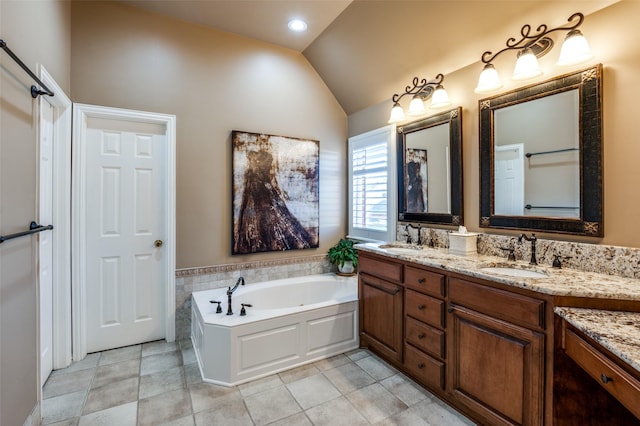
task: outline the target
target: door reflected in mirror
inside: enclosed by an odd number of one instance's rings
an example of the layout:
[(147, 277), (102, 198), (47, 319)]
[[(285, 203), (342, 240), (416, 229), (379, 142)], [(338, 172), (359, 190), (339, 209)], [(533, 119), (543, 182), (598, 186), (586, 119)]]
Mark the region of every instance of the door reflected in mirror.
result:
[(462, 108), (458, 108), (448, 111), (398, 127), (398, 217), (400, 221), (407, 221), (451, 225), (462, 225), (462, 143), (461, 118)]
[(575, 89), (494, 110), (494, 215), (558, 217), (578, 218), (580, 214), (580, 158), (579, 119), (579, 89)]

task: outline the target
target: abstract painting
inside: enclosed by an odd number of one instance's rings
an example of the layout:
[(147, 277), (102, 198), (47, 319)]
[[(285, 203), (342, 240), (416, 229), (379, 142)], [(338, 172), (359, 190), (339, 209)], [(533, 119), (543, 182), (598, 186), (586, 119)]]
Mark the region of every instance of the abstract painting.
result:
[(428, 194), (427, 169), (428, 165), (427, 160), (427, 150), (423, 149), (407, 149), (405, 157), (405, 169), (407, 174), (405, 178), (406, 198), (406, 212), (415, 213), (424, 213), (428, 212)]
[(315, 248), (319, 247), (319, 141), (239, 131), (232, 131), (233, 155), (233, 231), (232, 254), (243, 254), (263, 252)]

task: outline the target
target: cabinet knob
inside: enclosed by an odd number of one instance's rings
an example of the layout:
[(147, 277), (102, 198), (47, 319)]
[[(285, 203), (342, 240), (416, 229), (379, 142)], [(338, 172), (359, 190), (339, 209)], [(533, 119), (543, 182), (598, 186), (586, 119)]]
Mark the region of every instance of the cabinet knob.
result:
[(424, 278), (419, 278), (418, 281), (418, 283), (422, 284), (425, 283), (426, 279)]
[(452, 313), (454, 312), (454, 308), (450, 306), (447, 310), (448, 313)]
[(425, 334), (423, 333), (421, 333), (417, 335), (418, 339), (423, 339), (425, 336)]
[(424, 310), (425, 308), (425, 306), (421, 304), (417, 306), (417, 309), (420, 310)]
[(424, 363), (419, 363), (418, 366), (419, 369), (423, 369), (424, 367)]
[(613, 379), (612, 378), (605, 375), (606, 374), (601, 374), (600, 378), (603, 383), (606, 384), (613, 381)]
[(158, 239), (154, 241), (154, 245), (157, 247), (161, 247), (163, 245), (163, 241)]

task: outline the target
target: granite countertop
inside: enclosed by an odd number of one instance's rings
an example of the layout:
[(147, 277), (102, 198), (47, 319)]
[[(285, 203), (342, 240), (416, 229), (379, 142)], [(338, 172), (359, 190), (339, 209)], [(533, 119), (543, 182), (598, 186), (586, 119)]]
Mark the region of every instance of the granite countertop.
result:
[(635, 369), (640, 371), (640, 313), (632, 312), (613, 311), (575, 308), (557, 307), (554, 312), (571, 324)]
[[(504, 258), (492, 256), (476, 255), (461, 256), (449, 254), (447, 249), (419, 247), (398, 243), (380, 245), (372, 243), (356, 244), (358, 249), (412, 262), (421, 265), (428, 266), (489, 280), (520, 288), (557, 296), (568, 296), (605, 299), (636, 300), (640, 301), (640, 280), (630, 278), (562, 268), (553, 268), (549, 266), (531, 265), (522, 261), (508, 261)], [(516, 277), (503, 275), (483, 270), (489, 267), (505, 267), (540, 272), (547, 275), (541, 278)]]

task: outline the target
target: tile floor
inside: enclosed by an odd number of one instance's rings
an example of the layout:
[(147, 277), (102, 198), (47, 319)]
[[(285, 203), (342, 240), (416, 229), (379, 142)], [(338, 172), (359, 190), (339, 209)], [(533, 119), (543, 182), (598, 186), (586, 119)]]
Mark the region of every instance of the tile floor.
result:
[(103, 425), (107, 426), (146, 425), (258, 425), (329, 425), (333, 426), (378, 425), (472, 425), (470, 421), (366, 350), (357, 350), (231, 388), (222, 387), (202, 382), (190, 341), (175, 343), (159, 341), (92, 354), (63, 370), (54, 371), (46, 383), (43, 392), (42, 416), (44, 425)]

